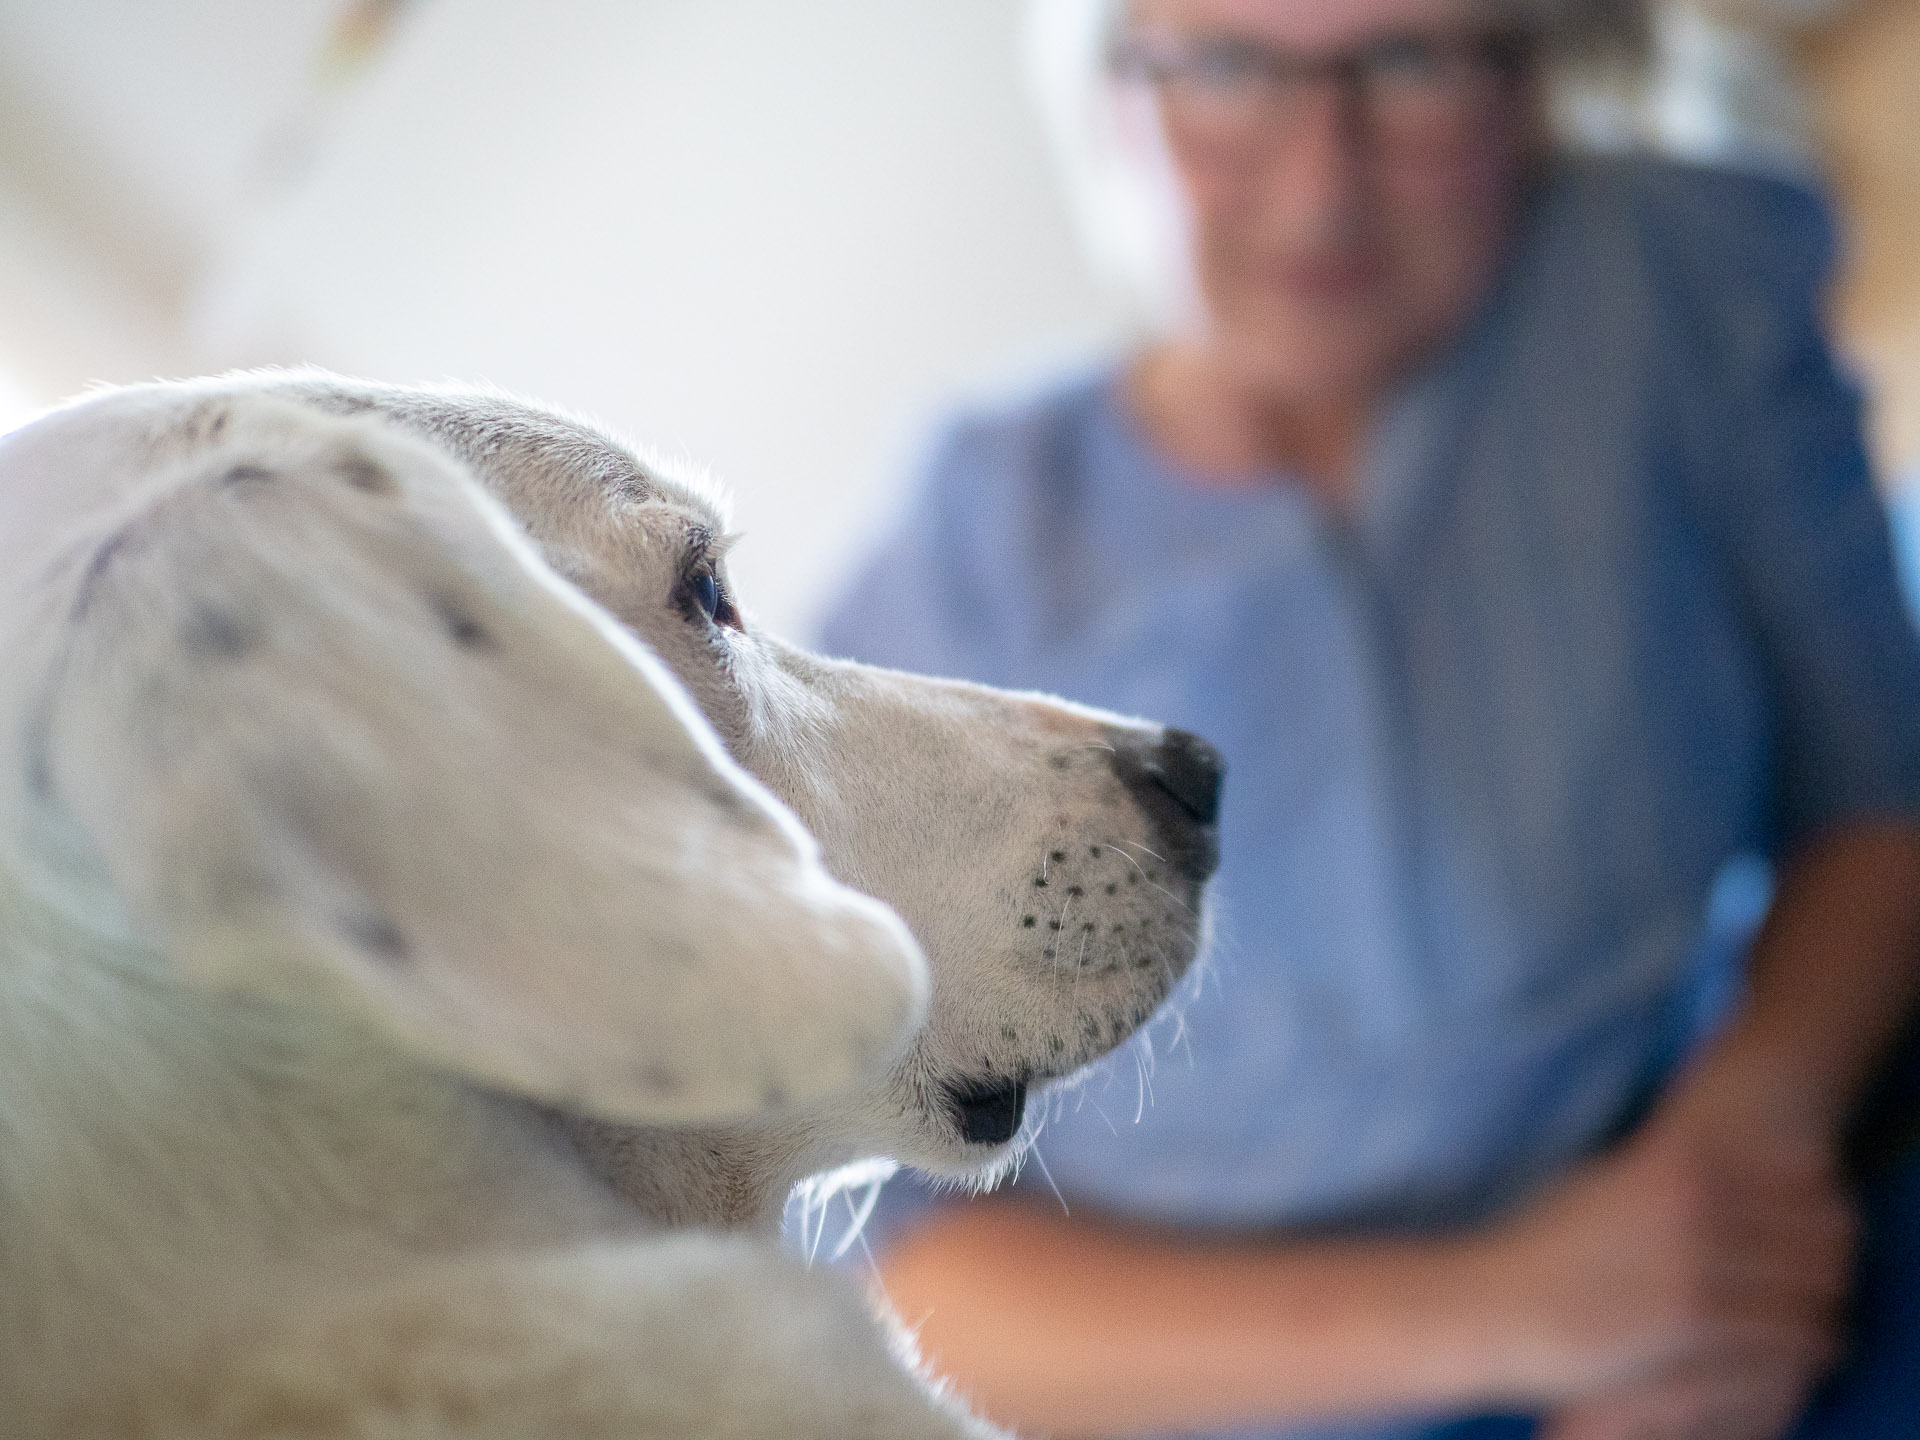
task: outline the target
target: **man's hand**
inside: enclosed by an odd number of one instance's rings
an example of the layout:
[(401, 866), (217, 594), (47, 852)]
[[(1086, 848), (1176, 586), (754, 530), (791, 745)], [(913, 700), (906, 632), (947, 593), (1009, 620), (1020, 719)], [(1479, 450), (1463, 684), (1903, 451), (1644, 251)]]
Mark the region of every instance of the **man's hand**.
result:
[(1542, 1429), (1542, 1440), (1773, 1440), (1787, 1432), (1806, 1405), (1807, 1387), (1799, 1375), (1735, 1363), (1671, 1372), (1651, 1382), (1573, 1406), (1552, 1415)]
[(1516, 1221), (1507, 1237), (1514, 1281), (1532, 1291), (1535, 1366), (1542, 1392), (1572, 1397), (1544, 1431), (1554, 1440), (1773, 1440), (1784, 1431), (1842, 1348), (1856, 1227), (1853, 1208), (1838, 1182), (1830, 1128), (1746, 1060), (1737, 1046), (1719, 1050), (1679, 1083), (1645, 1127), (1620, 1149), (1592, 1162)]

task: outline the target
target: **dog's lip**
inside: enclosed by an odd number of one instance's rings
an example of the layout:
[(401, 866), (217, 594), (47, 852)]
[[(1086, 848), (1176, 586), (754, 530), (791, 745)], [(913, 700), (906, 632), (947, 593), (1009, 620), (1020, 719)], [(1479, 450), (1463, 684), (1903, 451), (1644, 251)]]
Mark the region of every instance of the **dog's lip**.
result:
[(958, 1081), (947, 1086), (947, 1095), (953, 1107), (961, 1137), (972, 1144), (1003, 1144), (1014, 1138), (1022, 1123), (1028, 1086), (1026, 1080), (996, 1080)]

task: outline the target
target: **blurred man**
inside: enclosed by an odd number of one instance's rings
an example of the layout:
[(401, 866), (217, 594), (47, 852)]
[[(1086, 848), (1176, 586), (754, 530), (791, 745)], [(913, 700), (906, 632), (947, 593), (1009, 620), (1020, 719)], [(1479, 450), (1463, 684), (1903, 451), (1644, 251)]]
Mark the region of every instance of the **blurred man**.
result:
[[(930, 1354), (993, 1417), (1036, 1435), (1428, 1436), (1454, 1425), (1575, 1437), (1773, 1437), (1787, 1433), (1850, 1343), (1850, 1368), (1809, 1423), (1831, 1434), (1920, 1434), (1920, 1343), (1887, 1265), (1913, 1265), (1920, 1164), (1911, 1153), (1878, 1172), (1868, 1242), (1890, 1256), (1853, 1295), (1858, 1200), (1842, 1169), (1842, 1140), (1914, 997), (1920, 961), (1920, 650), (1900, 608), (1851, 394), (1834, 373), (1816, 313), (1831, 241), (1818, 203), (1783, 184), (1665, 164), (1558, 154), (1543, 115), (1549, 68), (1617, 21), (1608, 6), (1453, 0), (1135, 0), (1099, 30), (1113, 113), (1144, 116), (1139, 165), (1166, 164), (1190, 303), (1134, 352), (949, 428), (907, 517), (826, 628), (829, 649), (1162, 716), (1214, 739), (1228, 756), (1217, 981), (1192, 1003), (1135, 1126), (1132, 1086), (1059, 1106), (1039, 1142), (1071, 1214), (1014, 1196), (921, 1210), (892, 1230), (880, 1260), (887, 1290)], [(1050, 897), (1043, 920), (1072, 936), (1072, 897)]]

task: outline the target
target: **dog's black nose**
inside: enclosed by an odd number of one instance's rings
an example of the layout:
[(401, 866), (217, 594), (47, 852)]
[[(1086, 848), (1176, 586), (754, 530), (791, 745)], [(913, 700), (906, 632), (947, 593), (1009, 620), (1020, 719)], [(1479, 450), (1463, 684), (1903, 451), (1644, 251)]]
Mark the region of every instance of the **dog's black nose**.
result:
[(1218, 750), (1204, 739), (1189, 732), (1170, 728), (1164, 731), (1157, 758), (1149, 762), (1153, 779), (1182, 805), (1196, 822), (1207, 826), (1217, 823), (1224, 764)]
[(1192, 880), (1203, 881), (1211, 875), (1219, 860), (1216, 834), (1224, 763), (1216, 747), (1190, 732), (1167, 728), (1157, 742), (1146, 743), (1132, 736), (1116, 742), (1113, 764), (1116, 773), (1151, 822), (1166, 859)]

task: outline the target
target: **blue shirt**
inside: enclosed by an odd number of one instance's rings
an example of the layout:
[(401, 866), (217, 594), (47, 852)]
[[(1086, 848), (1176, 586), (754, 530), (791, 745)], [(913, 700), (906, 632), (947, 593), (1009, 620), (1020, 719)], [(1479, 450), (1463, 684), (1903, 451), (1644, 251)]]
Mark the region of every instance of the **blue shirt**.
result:
[(1227, 756), (1215, 956), (1176, 1020), (1157, 1027), (1155, 1066), (1124, 1063), (1053, 1100), (1039, 1150), (1067, 1198), (1111, 1213), (1199, 1227), (1398, 1227), (1453, 1223), (1487, 1213), (1591, 1150), (1644, 1105), (1697, 1025), (1711, 957), (1737, 950), (1758, 913), (1724, 877), (1738, 856), (1778, 856), (1822, 826), (1868, 815), (1920, 815), (1920, 648), (1898, 598), (1884, 515), (1868, 479), (1854, 393), (1835, 372), (1815, 310), (1832, 243), (1818, 202), (1783, 184), (1644, 160), (1565, 162), (1539, 184), (1497, 290), (1449, 350), (1398, 390), (1369, 436), (1356, 508), (1336, 515), (1279, 473), (1231, 489), (1200, 482), (1154, 452), (1105, 369), (956, 420), (935, 446), (909, 513), (824, 628), (825, 649), (880, 663), (1053, 692), (1197, 731)]

